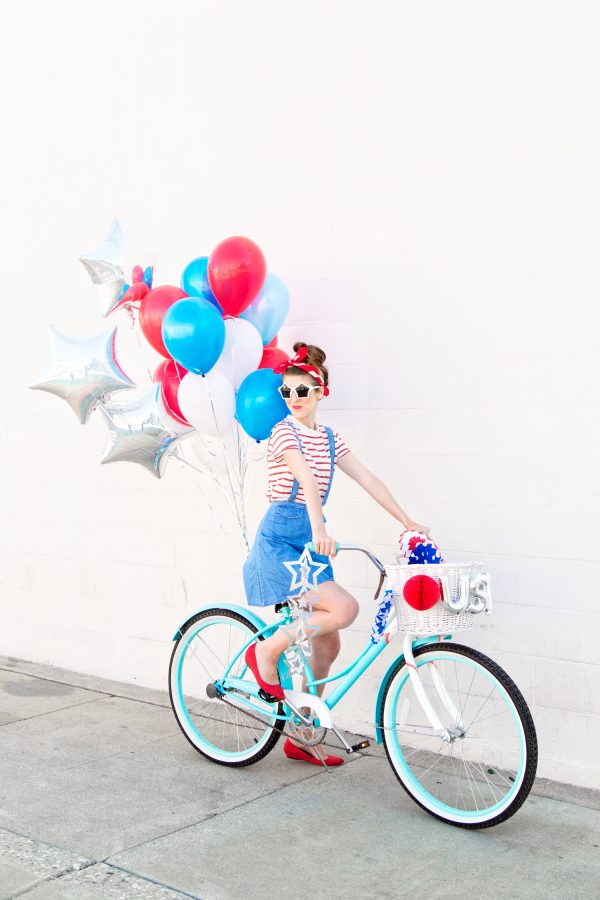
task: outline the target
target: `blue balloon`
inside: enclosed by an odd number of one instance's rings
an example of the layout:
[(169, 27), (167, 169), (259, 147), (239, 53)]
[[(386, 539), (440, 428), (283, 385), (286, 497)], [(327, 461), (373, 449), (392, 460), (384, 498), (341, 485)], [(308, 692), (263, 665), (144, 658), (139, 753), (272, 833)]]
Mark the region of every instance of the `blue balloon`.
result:
[(193, 260), (184, 268), (181, 278), (181, 288), (190, 296), (197, 296), (207, 300), (213, 304), (221, 314), (223, 312), (222, 308), (211, 290), (207, 273), (208, 257), (204, 256)]
[(250, 373), (242, 382), (237, 393), (236, 404), (236, 417), (248, 435), (258, 441), (268, 438), (273, 427), (288, 414), (287, 406), (277, 389), (281, 382), (281, 375), (276, 375), (271, 369), (263, 368)]
[(257, 297), (239, 316), (248, 320), (255, 326), (261, 335), (264, 345), (268, 344), (278, 332), (288, 314), (290, 302), (288, 290), (283, 282), (274, 274), (268, 273), (263, 286)]
[(175, 302), (165, 313), (162, 324), (162, 335), (165, 346), (175, 361), (191, 372), (204, 375), (213, 367), (221, 354), (225, 341), (225, 327), (223, 319), (216, 309), (207, 300), (197, 297), (188, 297)]

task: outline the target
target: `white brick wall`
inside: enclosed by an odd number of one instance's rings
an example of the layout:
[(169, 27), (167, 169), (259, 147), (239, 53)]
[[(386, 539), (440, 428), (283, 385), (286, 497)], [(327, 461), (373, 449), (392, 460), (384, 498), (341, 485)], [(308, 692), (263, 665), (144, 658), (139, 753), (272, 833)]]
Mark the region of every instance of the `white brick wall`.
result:
[[(205, 480), (172, 464), (160, 483), (132, 465), (98, 466), (104, 430), (97, 416), (84, 429), (58, 399), (25, 389), (47, 363), (47, 322), (77, 335), (99, 326), (95, 297), (75, 255), (95, 242), (115, 213), (142, 246), (157, 249), (157, 280), (176, 283), (184, 263), (233, 232), (256, 238), (293, 295), (284, 346), (299, 338), (323, 344), (331, 367), (332, 395), (322, 405), (321, 419), (339, 428), (360, 459), (381, 476), (411, 515), (427, 524), (450, 559), (482, 558), (493, 572), (496, 614), (471, 640), (506, 666), (532, 706), (540, 738), (540, 775), (600, 789), (600, 633), (598, 264), (600, 232), (599, 10), (592, 2), (410, 4), (361, 0), (295, 3), (181, 2), (176, 13), (158, 3), (104, 4), (91, 23), (74, 0), (36, 7), (36, 30), (29, 28), (28, 9), (13, 5), (0, 41), (0, 74), (10, 86), (3, 96), (1, 279), (3, 302), (1, 465), (3, 528), (0, 555), (0, 652), (164, 688), (172, 634), (180, 621), (202, 603), (241, 600), (243, 547), (224, 502)], [(399, 526), (340, 472), (328, 508), (329, 530), (340, 539), (368, 543), (382, 558), (393, 559)], [(344, 661), (359, 647), (370, 627), (372, 573), (364, 560), (339, 557), (336, 576), (364, 603), (359, 620), (344, 640)], [(340, 707), (341, 722), (356, 728), (369, 719), (383, 657)], [(265, 508), (263, 463), (255, 471), (247, 508), (252, 532)], [(145, 367), (124, 321), (119, 341), (123, 364), (139, 380)]]

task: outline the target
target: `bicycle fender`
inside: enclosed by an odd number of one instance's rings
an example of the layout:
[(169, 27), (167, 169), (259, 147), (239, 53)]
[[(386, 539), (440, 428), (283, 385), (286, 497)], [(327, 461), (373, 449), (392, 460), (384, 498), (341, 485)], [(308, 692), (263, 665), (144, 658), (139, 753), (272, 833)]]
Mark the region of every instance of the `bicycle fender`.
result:
[(192, 618), (204, 610), (216, 608), (221, 609), (226, 609), (242, 615), (254, 624), (260, 630), (266, 627), (267, 623), (251, 609), (247, 607), (243, 607), (239, 605), (219, 602), (221, 603), (208, 604), (196, 610), (185, 618), (185, 620), (181, 622), (172, 638), (173, 641), (178, 639), (181, 634), (181, 630), (186, 623)]
[[(378, 726), (382, 707), (384, 693), (388, 682), (394, 669), (400, 661), (405, 657), (401, 651), (391, 662), (380, 683), (376, 703), (374, 722), (376, 743), (380, 745), (383, 741), (381, 730)], [(439, 643), (438, 636), (433, 635), (416, 640), (413, 644), (413, 649), (431, 643)], [(450, 640), (452, 636), (448, 635), (443, 638), (443, 640)]]

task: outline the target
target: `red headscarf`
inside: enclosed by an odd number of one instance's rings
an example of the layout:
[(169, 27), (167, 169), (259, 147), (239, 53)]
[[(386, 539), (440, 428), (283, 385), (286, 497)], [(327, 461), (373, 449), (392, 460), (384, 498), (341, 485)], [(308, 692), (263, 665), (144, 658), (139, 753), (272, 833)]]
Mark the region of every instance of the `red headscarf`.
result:
[(288, 368), (295, 367), (307, 372), (312, 375), (317, 382), (323, 389), (324, 396), (329, 396), (329, 388), (325, 385), (321, 374), (315, 366), (302, 362), (306, 357), (309, 351), (306, 345), (298, 350), (295, 356), (280, 363), (273, 368), (274, 374), (283, 374)]

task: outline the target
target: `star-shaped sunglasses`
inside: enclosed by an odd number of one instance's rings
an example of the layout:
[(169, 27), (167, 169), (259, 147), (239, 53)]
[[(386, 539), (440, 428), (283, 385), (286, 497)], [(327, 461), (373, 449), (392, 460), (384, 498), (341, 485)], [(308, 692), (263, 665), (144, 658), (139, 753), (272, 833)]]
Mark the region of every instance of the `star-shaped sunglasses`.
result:
[(293, 387), (292, 387), (284, 383), (277, 388), (283, 399), (290, 399), (294, 394), (296, 399), (302, 399), (308, 397), (311, 390), (317, 390), (322, 386), (318, 385), (308, 385), (302, 382)]

